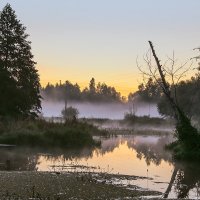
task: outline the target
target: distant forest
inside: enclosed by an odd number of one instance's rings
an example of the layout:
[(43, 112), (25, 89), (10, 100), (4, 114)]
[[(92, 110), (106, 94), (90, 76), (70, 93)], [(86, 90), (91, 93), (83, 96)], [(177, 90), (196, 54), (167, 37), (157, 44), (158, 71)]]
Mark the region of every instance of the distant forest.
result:
[[(77, 101), (100, 102), (114, 102), (121, 103), (126, 102), (127, 99), (118, 92), (117, 92), (115, 88), (104, 83), (100, 83), (96, 84), (95, 80), (96, 79), (92, 78), (89, 83), (88, 87), (85, 87), (82, 91), (78, 83), (74, 84), (68, 81), (64, 83), (58, 83), (55, 85), (48, 83), (47, 86), (41, 89), (42, 98), (56, 101)], [(195, 75), (188, 80), (182, 81), (177, 85), (176, 90), (177, 99), (181, 107), (189, 118), (200, 119), (200, 72)], [(173, 117), (173, 112), (169, 104), (158, 83), (149, 78), (147, 82), (139, 85), (137, 91), (129, 94), (128, 97), (128, 102), (132, 102), (136, 101), (149, 103), (153, 103), (157, 104), (158, 110), (160, 114), (164, 117)]]
[(61, 82), (54, 85), (49, 83), (44, 87), (41, 90), (41, 94), (44, 99), (56, 101), (66, 101), (64, 100), (71, 101), (78, 101), (99, 102), (123, 102), (125, 99), (121, 94), (120, 92), (117, 92), (115, 88), (111, 86), (109, 86), (105, 83), (100, 83), (99, 81), (96, 85), (96, 83), (94, 78), (92, 78), (89, 83), (88, 87), (85, 87), (82, 91), (77, 83), (74, 84), (69, 81), (64, 82), (66, 83), (61, 83)]
[[(179, 82), (176, 88), (176, 92), (175, 93), (172, 91), (176, 96), (178, 102), (181, 108), (186, 114), (189, 118), (200, 120), (200, 72), (198, 72), (195, 76), (191, 77), (191, 79)], [(158, 83), (151, 78), (149, 78), (149, 80), (144, 84), (140, 84), (138, 87), (138, 91), (134, 93), (130, 93), (128, 97), (129, 101), (134, 101), (134, 100), (146, 102), (156, 103), (160, 114), (165, 117), (169, 116), (171, 117), (173, 116), (173, 112), (170, 105), (169, 104)], [(173, 88), (172, 85), (169, 84), (169, 87)]]

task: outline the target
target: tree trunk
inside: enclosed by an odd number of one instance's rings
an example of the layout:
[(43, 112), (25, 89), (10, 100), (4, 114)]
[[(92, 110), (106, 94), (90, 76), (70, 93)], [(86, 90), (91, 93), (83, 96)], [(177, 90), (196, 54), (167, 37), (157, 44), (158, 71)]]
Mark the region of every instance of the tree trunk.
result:
[(179, 114), (179, 110), (180, 110), (178, 106), (175, 102), (175, 101), (171, 96), (171, 92), (169, 88), (169, 86), (166, 81), (165, 76), (163, 73), (162, 66), (160, 63), (160, 62), (155, 52), (153, 45), (151, 41), (149, 41), (150, 47), (152, 51), (153, 56), (155, 59), (159, 72), (162, 82), (162, 87), (163, 91), (167, 98), (174, 112), (174, 116), (178, 124), (180, 119)]
[(179, 106), (175, 100), (171, 95), (171, 91), (170, 90), (169, 85), (166, 80), (164, 75), (162, 66), (160, 63), (160, 61), (157, 56), (154, 49), (153, 45), (151, 41), (149, 41), (149, 44), (158, 69), (161, 80), (162, 81), (160, 85), (172, 108), (174, 112), (174, 117), (176, 121), (176, 133), (179, 141), (183, 142), (192, 148), (195, 147), (200, 147), (199, 140), (200, 142), (200, 137), (197, 130), (191, 124), (191, 122), (184, 112)]
[(171, 179), (168, 186), (166, 191), (165, 192), (163, 196), (163, 198), (168, 198), (168, 196), (171, 190), (176, 177), (178, 170), (179, 169), (175, 166), (173, 173), (171, 177)]

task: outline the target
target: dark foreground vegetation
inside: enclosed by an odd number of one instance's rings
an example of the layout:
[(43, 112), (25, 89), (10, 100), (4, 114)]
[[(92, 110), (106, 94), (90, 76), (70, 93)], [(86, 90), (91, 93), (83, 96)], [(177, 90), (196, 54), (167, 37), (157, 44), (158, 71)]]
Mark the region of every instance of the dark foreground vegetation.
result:
[(194, 127), (192, 126), (190, 121), (185, 115), (181, 114), (181, 123), (178, 123), (176, 127), (176, 130), (175, 135), (177, 139), (176, 141), (171, 144), (166, 147), (174, 152), (174, 157), (177, 159), (187, 160), (200, 161), (200, 134), (198, 130)]
[(25, 121), (8, 121), (0, 124), (0, 143), (3, 144), (19, 145), (44, 146), (50, 146), (52, 147), (57, 146), (65, 148), (72, 147), (74, 148), (87, 146), (98, 145), (98, 142), (95, 142), (92, 137), (93, 134), (100, 134), (100, 131), (95, 127), (86, 123), (82, 122), (74, 122), (68, 121), (70, 122), (64, 124), (60, 123), (47, 122), (43, 120), (27, 120)]

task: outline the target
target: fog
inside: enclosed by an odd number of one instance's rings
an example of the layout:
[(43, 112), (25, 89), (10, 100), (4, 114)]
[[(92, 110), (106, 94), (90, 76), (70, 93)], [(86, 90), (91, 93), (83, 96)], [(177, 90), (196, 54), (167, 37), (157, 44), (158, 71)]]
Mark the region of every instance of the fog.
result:
[[(98, 103), (78, 102), (68, 102), (67, 106), (71, 106), (77, 108), (79, 112), (79, 118), (84, 118), (82, 117), (89, 118), (106, 118), (115, 120), (119, 119), (123, 119), (125, 113), (130, 112), (130, 105), (128, 104), (112, 103)], [(64, 102), (59, 102), (47, 101), (43, 100), (42, 103), (42, 115), (45, 117), (60, 117), (61, 115), (61, 111), (64, 107)], [(156, 104), (151, 104), (137, 103), (137, 105), (135, 105), (134, 111), (137, 116), (141, 116), (148, 115), (151, 117), (160, 117), (159, 113), (158, 113)]]

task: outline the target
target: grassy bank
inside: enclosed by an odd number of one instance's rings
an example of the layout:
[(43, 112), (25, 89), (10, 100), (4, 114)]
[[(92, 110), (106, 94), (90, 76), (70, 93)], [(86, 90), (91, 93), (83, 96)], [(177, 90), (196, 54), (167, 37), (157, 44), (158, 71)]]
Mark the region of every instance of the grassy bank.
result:
[(93, 141), (92, 135), (101, 132), (97, 128), (93, 126), (83, 122), (68, 123), (64, 124), (47, 122), (43, 120), (27, 120), (25, 121), (8, 121), (0, 124), (0, 144), (24, 145), (39, 146), (48, 146), (71, 147), (79, 147), (97, 145), (97, 142)]

